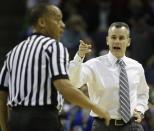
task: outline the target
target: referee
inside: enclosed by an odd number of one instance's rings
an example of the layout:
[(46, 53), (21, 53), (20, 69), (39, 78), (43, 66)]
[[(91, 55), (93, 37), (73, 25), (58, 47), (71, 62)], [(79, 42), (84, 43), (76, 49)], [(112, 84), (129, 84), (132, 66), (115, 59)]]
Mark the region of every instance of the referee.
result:
[[(63, 45), (59, 40), (65, 26), (62, 20), (62, 14), (59, 8), (53, 5), (49, 4), (39, 4), (32, 9), (30, 15), (30, 21), (33, 28), (33, 34), (28, 37), (11, 50), (7, 55), (0, 76), (0, 126), (2, 127), (2, 131), (61, 131), (63, 130), (58, 117), (58, 110), (62, 108), (63, 101), (62, 94), (65, 99), (71, 102), (84, 108), (93, 110), (97, 114), (102, 118), (104, 117), (107, 125), (109, 122), (109, 115), (101, 108), (95, 105), (88, 100), (86, 96), (82, 94), (79, 90), (73, 87), (69, 80), (68, 75), (68, 62), (69, 62), (67, 49)], [(10, 111), (9, 120), (7, 114), (7, 103)]]

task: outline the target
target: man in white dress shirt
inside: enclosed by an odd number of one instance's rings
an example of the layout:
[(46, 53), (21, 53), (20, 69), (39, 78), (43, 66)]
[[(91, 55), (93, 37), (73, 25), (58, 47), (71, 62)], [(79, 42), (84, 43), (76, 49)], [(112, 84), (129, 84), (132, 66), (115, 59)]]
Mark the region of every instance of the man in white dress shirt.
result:
[[(131, 40), (129, 27), (126, 23), (120, 22), (116, 22), (111, 24), (108, 31), (108, 35), (106, 39), (107, 45), (109, 46), (109, 50), (108, 54), (89, 60), (83, 64), (83, 60), (85, 56), (90, 50), (91, 46), (87, 44), (82, 41), (80, 41), (79, 51), (74, 58), (70, 63), (69, 72), (70, 70), (70, 78), (73, 84), (80, 88), (83, 84), (87, 84), (89, 96), (92, 101), (97, 104), (102, 106), (109, 114), (111, 118), (109, 126), (106, 126), (104, 122), (100, 119), (98, 117), (95, 113), (91, 111), (90, 115), (94, 117), (93, 128), (92, 126), (92, 131), (128, 131), (132, 130), (139, 131), (144, 131), (140, 123), (146, 110), (148, 109), (149, 88), (145, 79), (144, 70), (141, 64), (134, 60), (125, 56), (126, 49), (130, 44)], [(120, 100), (120, 77), (119, 79), (120, 73), (120, 66), (117, 61), (119, 60), (123, 60), (128, 83), (128, 88), (129, 102), (127, 102), (129, 107), (130, 117), (128, 117), (128, 121), (124, 120), (120, 112), (121, 107)], [(126, 92), (122, 94), (127, 94)]]

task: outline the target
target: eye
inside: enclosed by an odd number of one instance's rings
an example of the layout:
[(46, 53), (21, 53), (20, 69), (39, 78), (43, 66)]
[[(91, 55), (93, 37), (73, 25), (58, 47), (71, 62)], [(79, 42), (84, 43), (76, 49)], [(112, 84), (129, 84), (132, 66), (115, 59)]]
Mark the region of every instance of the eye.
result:
[(120, 36), (119, 39), (120, 40), (124, 40), (126, 38), (124, 36)]
[(115, 40), (116, 38), (116, 36), (111, 36), (111, 39)]

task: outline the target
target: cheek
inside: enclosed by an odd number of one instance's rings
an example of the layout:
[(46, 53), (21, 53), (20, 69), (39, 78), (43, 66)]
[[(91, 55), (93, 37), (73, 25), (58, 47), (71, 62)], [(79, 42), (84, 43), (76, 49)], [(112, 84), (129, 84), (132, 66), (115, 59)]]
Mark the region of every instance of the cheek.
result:
[(122, 46), (123, 51), (125, 51), (127, 47), (127, 45), (123, 45), (125, 46)]

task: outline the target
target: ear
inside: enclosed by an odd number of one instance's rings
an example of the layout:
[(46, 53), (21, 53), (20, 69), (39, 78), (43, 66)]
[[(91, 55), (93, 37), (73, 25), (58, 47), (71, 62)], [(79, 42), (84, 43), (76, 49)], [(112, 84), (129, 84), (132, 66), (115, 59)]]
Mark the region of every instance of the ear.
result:
[(41, 18), (38, 19), (38, 25), (42, 28), (46, 27), (45, 26), (45, 19), (41, 17)]
[(131, 42), (131, 38), (129, 38), (128, 41), (127, 47), (129, 47)]
[(106, 42), (107, 46), (109, 45), (108, 40), (108, 35), (106, 38)]

